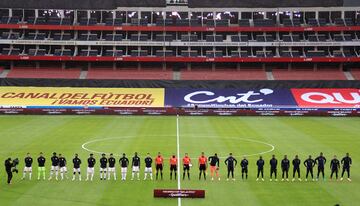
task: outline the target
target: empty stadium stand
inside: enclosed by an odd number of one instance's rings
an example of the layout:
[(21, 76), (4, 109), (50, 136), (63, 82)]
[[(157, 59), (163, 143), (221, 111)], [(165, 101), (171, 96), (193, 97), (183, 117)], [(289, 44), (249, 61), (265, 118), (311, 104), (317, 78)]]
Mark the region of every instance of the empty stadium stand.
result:
[(273, 75), (275, 80), (347, 80), (343, 72), (339, 70), (329, 69), (321, 69), (317, 70), (309, 69), (294, 69), (290, 70), (278, 69), (274, 69), (272, 72)]
[(195, 71), (182, 71), (181, 74), (181, 80), (267, 80), (266, 74), (264, 70), (258, 69), (242, 69), (238, 71), (230, 70), (221, 70), (213, 71), (209, 70)]
[(17, 67), (12, 69), (11, 69), (7, 76), (7, 78), (36, 78), (57, 79), (78, 79), (80, 76), (80, 69), (71, 69), (51, 68), (41, 68), (21, 67)]
[(360, 68), (358, 69), (353, 69), (351, 72), (351, 73), (355, 80), (360, 80)]
[(173, 79), (173, 72), (171, 71), (162, 71), (161, 69), (153, 70), (138, 70), (122, 68), (122, 69), (97, 68), (92, 68), (88, 70), (88, 71), (86, 79), (141, 79), (148, 80), (152, 79), (165, 80), (169, 80)]

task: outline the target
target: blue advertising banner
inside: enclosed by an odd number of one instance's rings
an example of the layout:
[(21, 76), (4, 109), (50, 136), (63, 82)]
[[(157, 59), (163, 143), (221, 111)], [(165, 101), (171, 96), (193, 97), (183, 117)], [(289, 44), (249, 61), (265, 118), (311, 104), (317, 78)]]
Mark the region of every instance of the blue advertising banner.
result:
[(279, 89), (275, 90), (266, 88), (256, 90), (240, 89), (165, 89), (165, 106), (174, 107), (192, 108), (196, 106), (199, 108), (296, 108), (297, 104), (290, 90), (286, 89)]

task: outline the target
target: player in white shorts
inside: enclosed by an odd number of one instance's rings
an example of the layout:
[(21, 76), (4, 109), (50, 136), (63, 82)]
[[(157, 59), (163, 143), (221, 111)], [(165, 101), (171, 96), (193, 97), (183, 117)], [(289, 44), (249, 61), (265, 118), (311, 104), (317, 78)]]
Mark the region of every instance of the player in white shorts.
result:
[(90, 176), (90, 180), (92, 181), (93, 181), (94, 171), (94, 167), (96, 163), (96, 161), (94, 157), (93, 159), (93, 154), (90, 154), (90, 156), (87, 161), (88, 161), (87, 176), (86, 181), (88, 181)]
[(147, 153), (147, 157), (145, 159), (145, 175), (144, 180), (148, 179), (147, 178), (148, 173), (150, 176), (151, 181), (153, 179), (152, 168), (152, 163), (153, 161), (149, 153)]
[(61, 180), (65, 179), (64, 178), (64, 174), (66, 178), (67, 179), (68, 179), (67, 170), (66, 164), (67, 164), (65, 157), (63, 157), (60, 153), (59, 155), (59, 164), (60, 170)]
[(120, 158), (119, 162), (121, 167), (121, 174), (122, 178), (121, 180), (125, 181), (126, 179), (127, 171), (127, 167), (129, 163), (129, 162), (128, 158), (127, 158), (125, 153), (122, 154), (124, 155)]
[(100, 180), (106, 180), (107, 166), (107, 161), (108, 161), (104, 153), (103, 152), (102, 157), (100, 160)]
[(32, 166), (33, 160), (31, 156), (30, 157), (30, 153), (27, 153), (27, 155), (25, 159), (24, 158), (25, 164), (25, 166), (23, 171), (23, 175), (22, 179), (24, 180), (26, 176), (26, 173), (29, 173), (29, 180), (31, 180), (32, 174)]
[(132, 159), (132, 176), (131, 180), (133, 180), (136, 173), (137, 177), (137, 180), (140, 180), (139, 174), (140, 170), (140, 157), (139, 159), (138, 155), (136, 151), (135, 154), (133, 158)]
[(115, 166), (116, 162), (115, 158), (114, 158), (112, 153), (111, 153), (109, 158), (108, 161), (109, 165), (108, 170), (108, 180), (110, 180), (111, 174), (112, 173), (115, 181), (116, 179), (116, 171)]
[(78, 154), (75, 154), (75, 158), (73, 158), (73, 176), (72, 181), (74, 181), (76, 176), (76, 173), (78, 173), (79, 181), (81, 181), (81, 175), (80, 171), (81, 173), (80, 169), (81, 161), (78, 157)]
[(51, 180), (53, 176), (53, 175), (55, 171), (55, 179), (58, 180), (59, 164), (59, 159), (56, 155), (56, 152), (54, 152), (52, 158), (51, 156), (51, 161), (52, 163), (50, 173), (49, 180)]

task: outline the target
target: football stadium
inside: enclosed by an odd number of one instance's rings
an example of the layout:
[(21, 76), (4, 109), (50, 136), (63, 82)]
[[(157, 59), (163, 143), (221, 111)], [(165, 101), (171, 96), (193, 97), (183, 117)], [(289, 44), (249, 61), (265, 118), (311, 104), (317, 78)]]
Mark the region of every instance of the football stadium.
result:
[(80, 0), (14, 0), (0, 2), (0, 161), (0, 205), (70, 205), (75, 206), (102, 205), (206, 206), (211, 205), (265, 205), (348, 206), (359, 205), (360, 199), (360, 65), (360, 2), (356, 0), (251, 0)]

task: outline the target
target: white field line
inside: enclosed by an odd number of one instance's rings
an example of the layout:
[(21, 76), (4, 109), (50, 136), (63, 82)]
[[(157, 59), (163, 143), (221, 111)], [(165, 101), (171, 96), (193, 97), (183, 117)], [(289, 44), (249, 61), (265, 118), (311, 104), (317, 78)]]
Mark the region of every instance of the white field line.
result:
[[(180, 171), (180, 164), (181, 166), (180, 157), (180, 142), (179, 125), (179, 115), (177, 115), (176, 122), (176, 128), (177, 144), (177, 157), (178, 161), (177, 172), (178, 188), (179, 191), (181, 189), (180, 176), (181, 178)], [(178, 206), (181, 206), (181, 199), (182, 198), (178, 197)]]

